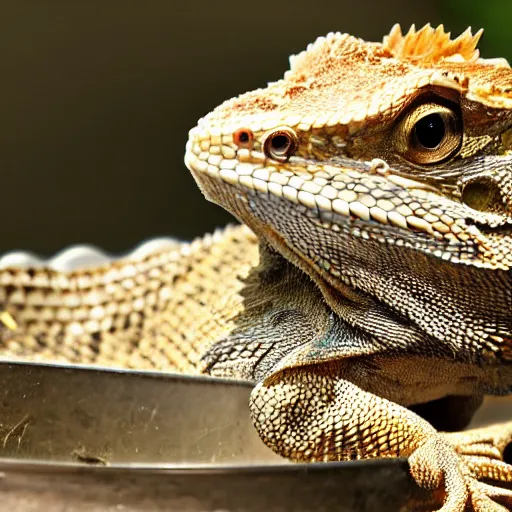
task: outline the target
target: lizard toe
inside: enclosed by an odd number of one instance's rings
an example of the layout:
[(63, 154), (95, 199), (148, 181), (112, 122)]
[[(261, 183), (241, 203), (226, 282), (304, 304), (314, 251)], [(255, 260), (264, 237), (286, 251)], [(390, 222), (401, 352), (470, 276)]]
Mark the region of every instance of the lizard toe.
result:
[(478, 512), (505, 512), (511, 510), (512, 502), (512, 493), (508, 490), (486, 484), (471, 478), (469, 480), (470, 502), (468, 505), (467, 510)]
[(495, 460), (504, 460), (507, 447), (512, 443), (512, 422), (506, 422), (508, 423), (498, 424), (470, 430), (462, 432), (448, 433), (443, 434), (448, 441), (453, 445), (458, 453), (466, 456), (485, 457)]
[(413, 452), (409, 458), (409, 464), (411, 475), (420, 487), (431, 490), (436, 491), (444, 486), (444, 500), (439, 512), (458, 512), (465, 509), (469, 499), (470, 491), (467, 480), (470, 471), (465, 467), (460, 457), (445, 439), (440, 434), (431, 437)]
[[(433, 490), (444, 488), (444, 500), (439, 512), (453, 512), (464, 510), (479, 512), (495, 511), (500, 512), (512, 509), (512, 490), (480, 481), (481, 480), (491, 480), (503, 485), (512, 481), (512, 467), (500, 459), (505, 445), (503, 437), (497, 428), (494, 430), (501, 441), (495, 445), (489, 445), (481, 443), (483, 431), (475, 433), (476, 437), (462, 433), (460, 439), (469, 440), (468, 444), (453, 444), (456, 435), (439, 434), (428, 440), (409, 457), (409, 463), (412, 476), (421, 487)], [(485, 446), (484, 452), (492, 455), (476, 455), (477, 451), (471, 451), (470, 447), (476, 448)], [(477, 439), (474, 443), (470, 441)]]

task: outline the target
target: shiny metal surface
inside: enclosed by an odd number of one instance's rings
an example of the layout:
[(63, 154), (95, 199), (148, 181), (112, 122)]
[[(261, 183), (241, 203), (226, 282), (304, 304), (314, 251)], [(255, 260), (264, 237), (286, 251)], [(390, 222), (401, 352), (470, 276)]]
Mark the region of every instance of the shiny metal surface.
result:
[(396, 512), (412, 496), (419, 496), (406, 473), (405, 461), (379, 461), (336, 464), (293, 465), (188, 469), (160, 469), (96, 467), (76, 467), (0, 462), (0, 470), (4, 476), (0, 480), (0, 497), (3, 509), (11, 512), (41, 510), (46, 512), (79, 511), (241, 511), (354, 511)]
[(119, 371), (86, 367), (12, 363), (0, 363), (0, 457), (66, 462), (85, 460), (116, 464), (128, 463), (167, 464), (255, 463), (270, 460), (281, 460), (263, 445), (253, 428), (248, 413), (250, 383), (149, 372)]

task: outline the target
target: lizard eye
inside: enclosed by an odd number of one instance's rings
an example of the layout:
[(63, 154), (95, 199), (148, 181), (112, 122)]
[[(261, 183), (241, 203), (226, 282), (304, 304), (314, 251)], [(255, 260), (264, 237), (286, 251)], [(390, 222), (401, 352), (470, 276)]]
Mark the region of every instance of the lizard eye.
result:
[(236, 145), (242, 148), (251, 148), (254, 137), (254, 134), (250, 129), (244, 128), (240, 128), (233, 133), (233, 140)]
[(403, 119), (400, 125), (397, 139), (400, 151), (408, 160), (421, 165), (438, 163), (451, 157), (459, 150), (462, 140), (462, 125), (460, 117), (456, 111), (445, 106), (434, 103), (426, 103), (416, 108)]
[(282, 161), (286, 161), (296, 151), (298, 144), (298, 139), (296, 134), (291, 128), (283, 127), (274, 130), (266, 135), (263, 144), (263, 149), (266, 156), (275, 160)]

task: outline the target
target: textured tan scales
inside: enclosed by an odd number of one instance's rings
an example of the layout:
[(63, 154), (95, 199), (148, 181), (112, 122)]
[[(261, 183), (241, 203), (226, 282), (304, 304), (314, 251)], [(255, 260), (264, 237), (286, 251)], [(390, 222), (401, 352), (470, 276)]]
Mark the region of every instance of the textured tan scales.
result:
[(107, 366), (197, 373), (197, 363), (210, 342), (229, 331), (230, 322), (242, 307), (238, 293), (242, 287), (242, 280), (258, 261), (257, 242), (253, 234), (245, 227), (233, 227), (187, 244), (178, 244), (174, 248), (151, 254), (139, 260), (129, 259), (86, 271), (61, 273), (47, 269), (18, 270), (8, 269), (0, 271), (0, 302), (17, 324), (17, 330), (5, 328), (2, 333), (3, 342), (0, 351), (1, 359), (72, 362)]
[[(246, 224), (274, 250), (310, 277), (317, 287), (283, 271), (272, 275), (285, 291), (262, 311), (247, 308), (252, 317), (252, 329), (241, 328), (209, 349), (204, 358), (207, 370), (214, 375), (252, 377), (259, 381), (251, 396), (251, 415), (262, 440), (277, 453), (296, 461), (325, 461), (408, 455), (413, 478), (423, 487), (444, 490), (442, 510), (504, 510), (500, 502), (512, 508), (512, 492), (480, 482), (486, 478), (504, 483), (512, 481), (512, 468), (502, 461), (504, 445), (512, 439), (511, 425), (469, 434), (443, 436), (411, 408), (441, 428), (462, 429), (486, 393), (507, 394), (512, 388), (511, 356), (512, 352), (512, 185), (511, 129), (512, 121), (512, 71), (504, 59), (480, 59), (476, 46), (480, 35), (468, 31), (453, 40), (442, 28), (426, 27), (403, 34), (398, 26), (381, 43), (368, 43), (347, 34), (332, 33), (309, 45), (306, 51), (292, 58), (283, 79), (223, 103), (191, 130), (185, 160), (206, 197), (226, 208)], [(415, 137), (419, 121), (431, 113), (444, 121), (442, 144), (422, 146)], [(297, 287), (308, 297), (323, 297), (327, 308), (314, 307), (294, 292)], [(258, 326), (269, 318), (279, 318), (266, 338)], [(265, 294), (272, 295), (263, 273), (259, 283)], [(239, 144), (239, 131), (250, 134)], [(282, 265), (271, 259), (266, 268)]]
[[(444, 512), (501, 510), (512, 507), (512, 492), (503, 487), (512, 481), (512, 468), (502, 460), (505, 448), (512, 439), (512, 422), (483, 430), (444, 434), (438, 431), (463, 429), (486, 394), (510, 394), (512, 384), (512, 71), (504, 59), (480, 59), (476, 46), (481, 33), (466, 32), (454, 40), (442, 27), (411, 28), (405, 35), (397, 25), (381, 43), (369, 43), (346, 34), (329, 34), (292, 59), (283, 79), (228, 101), (203, 118), (190, 132), (185, 161), (206, 197), (227, 209), (246, 225), (149, 255), (137, 262), (126, 260), (88, 271), (62, 274), (46, 270), (0, 270), (0, 300), (4, 308), (1, 356), (7, 359), (53, 360), (192, 372), (257, 380), (250, 402), (252, 420), (263, 441), (276, 452), (294, 461), (325, 461), (408, 456), (412, 476), (420, 486), (437, 491), (421, 510), (436, 506)], [(443, 122), (443, 139), (436, 147), (418, 146), (416, 127), (431, 112)]]

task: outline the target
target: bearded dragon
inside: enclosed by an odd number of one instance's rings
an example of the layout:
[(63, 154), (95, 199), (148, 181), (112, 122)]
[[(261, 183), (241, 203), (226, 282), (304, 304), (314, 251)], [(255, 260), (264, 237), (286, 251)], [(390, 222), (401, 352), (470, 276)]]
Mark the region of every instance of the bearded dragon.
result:
[(255, 380), (250, 402), (251, 417), (262, 440), (275, 452), (294, 461), (328, 461), (407, 456), (412, 477), (421, 486), (435, 491), (433, 501), (443, 512), (499, 510), (512, 506), (512, 492), (505, 488), (512, 480), (512, 467), (503, 461), (504, 448), (512, 439), (512, 423), (464, 432), (440, 433), (464, 428), (486, 394), (509, 395), (512, 387), (512, 73), (505, 59), (481, 59), (476, 48), (481, 34), (468, 31), (453, 39), (444, 29), (429, 26), (403, 34), (398, 25), (379, 43), (369, 43), (346, 34), (331, 33), (290, 59), (292, 65), (281, 80), (228, 101), (200, 120), (190, 133), (184, 161), (207, 199), (224, 207), (244, 224), (199, 239), (87, 269), (61, 272), (48, 266), (24, 268), (5, 266), (0, 273), (0, 299), (9, 325), (2, 330), (2, 359), (47, 360), (178, 371)]

